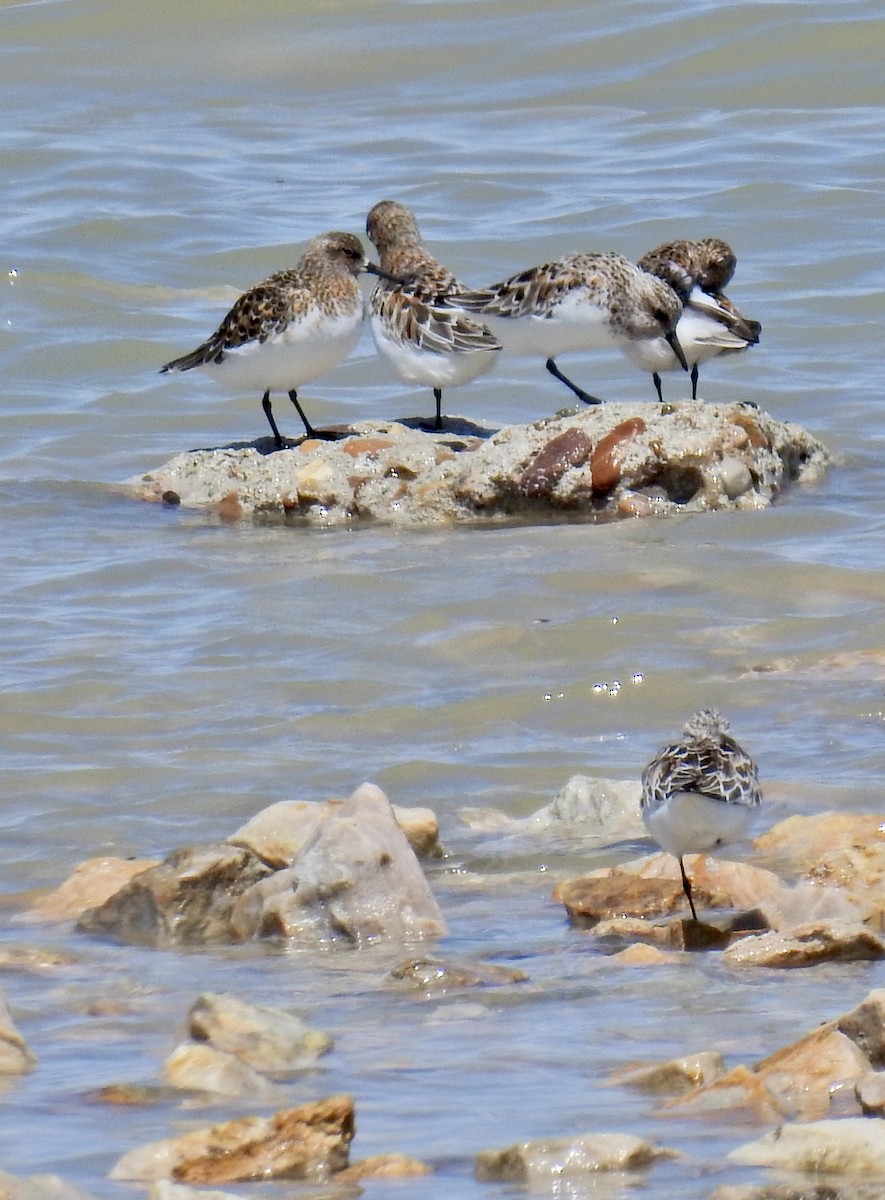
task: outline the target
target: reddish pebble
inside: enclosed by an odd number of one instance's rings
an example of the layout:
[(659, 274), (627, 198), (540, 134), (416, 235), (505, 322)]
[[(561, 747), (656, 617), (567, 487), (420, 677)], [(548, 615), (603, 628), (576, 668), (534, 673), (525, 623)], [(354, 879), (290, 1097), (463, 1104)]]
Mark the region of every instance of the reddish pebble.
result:
[(243, 515), (243, 509), (241, 505), (238, 493), (234, 491), (224, 496), (216, 506), (216, 512), (223, 520), (230, 521), (235, 521), (241, 519)]
[(549, 496), (569, 468), (584, 464), (591, 455), (592, 443), (586, 433), (576, 427), (571, 427), (551, 440), (528, 465), (520, 478), (519, 491), (527, 497)]
[(392, 441), (381, 438), (351, 438), (342, 445), (342, 450), (353, 458), (361, 454), (373, 454), (395, 445)]
[(637, 435), (645, 431), (646, 425), (642, 418), (635, 417), (620, 423), (599, 441), (593, 451), (591, 461), (591, 485), (594, 493), (604, 494), (612, 490), (621, 481), (622, 445)]

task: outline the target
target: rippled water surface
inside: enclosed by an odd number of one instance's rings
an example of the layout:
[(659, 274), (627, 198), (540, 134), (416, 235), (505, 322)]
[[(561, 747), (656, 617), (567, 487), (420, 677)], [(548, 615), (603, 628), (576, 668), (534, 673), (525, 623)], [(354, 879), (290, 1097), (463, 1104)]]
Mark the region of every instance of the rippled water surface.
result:
[[(712, 956), (651, 973), (617, 969), (565, 922), (550, 888), (593, 861), (564, 845), (508, 845), (470, 833), (457, 814), (476, 805), (523, 816), (546, 803), (573, 772), (631, 778), (699, 703), (720, 705), (761, 766), (768, 801), (760, 823), (832, 806), (881, 812), (885, 771), (885, 561), (882, 201), (885, 146), (881, 83), (885, 33), (881, 3), (622, 0), (618, 5), (511, 0), (110, 4), (103, 0), (0, 3), (0, 288), (0, 552), (2, 591), (3, 940), (54, 945), (79, 957), (52, 977), (7, 974), (2, 986), (40, 1066), (3, 1093), (0, 1169), (56, 1172), (98, 1195), (129, 1195), (105, 1173), (130, 1146), (177, 1132), (193, 1117), (172, 1105), (107, 1111), (84, 1097), (108, 1081), (154, 1082), (193, 997), (209, 988), (304, 1010), (337, 1041), (322, 1070), (292, 1088), (296, 1102), (344, 1089), (357, 1097), (357, 1156), (402, 1149), (438, 1168), (420, 1194), (449, 1199), (511, 1193), (471, 1178), (476, 1150), (532, 1137), (594, 1129), (640, 1132), (687, 1153), (646, 1177), (645, 1195), (703, 1197), (719, 1182), (762, 1177), (722, 1161), (754, 1129), (658, 1119), (646, 1098), (603, 1084), (623, 1061), (716, 1047), (733, 1063), (754, 1060), (817, 1021), (846, 1009), (884, 979), (880, 966), (730, 976)], [(815, 432), (838, 458), (823, 484), (788, 494), (772, 511), (617, 525), (403, 531), (237, 525), (124, 500), (115, 485), (187, 448), (254, 438), (266, 432), (257, 397), (230, 395), (207, 378), (159, 377), (158, 364), (202, 341), (241, 289), (296, 258), (301, 243), (326, 228), (362, 230), (366, 211), (385, 195), (411, 205), (433, 250), (460, 275), (480, 285), (565, 251), (613, 249), (635, 257), (669, 237), (724, 236), (739, 254), (731, 296), (765, 327), (759, 348), (703, 370), (703, 396), (746, 400)], [(45, 934), (14, 922), (25, 892), (53, 885), (91, 854), (155, 854), (184, 843), (222, 838), (268, 802), (346, 793), (368, 778), (399, 804), (433, 806), (452, 857), (431, 872), (452, 932), (442, 951), (514, 961), (530, 976), (523, 988), (426, 1003), (383, 985), (398, 953), (292, 955), (253, 949), (182, 956), (103, 946), (61, 929)], [(425, 413), (431, 397), (389, 379), (365, 337), (349, 362), (304, 391), (316, 422)], [(450, 410), (491, 422), (527, 421), (557, 410), (569, 397), (536, 363), (514, 360), (448, 398)], [(566, 358), (568, 372), (610, 398), (651, 398), (651, 385), (615, 354)], [(119, 1018), (89, 1015), (108, 993), (127, 998)]]

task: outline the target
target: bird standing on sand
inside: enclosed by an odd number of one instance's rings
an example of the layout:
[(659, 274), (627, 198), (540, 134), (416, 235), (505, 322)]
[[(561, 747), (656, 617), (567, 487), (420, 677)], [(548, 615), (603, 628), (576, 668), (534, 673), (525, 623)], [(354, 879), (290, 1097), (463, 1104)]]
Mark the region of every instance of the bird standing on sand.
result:
[(162, 372), (185, 371), (199, 366), (231, 387), (263, 391), (262, 405), (278, 450), (285, 446), (273, 415), (270, 397), (271, 391), (285, 391), (300, 415), (307, 437), (329, 437), (313, 429), (298, 400), (297, 387), (321, 376), (345, 358), (358, 342), (364, 304), (357, 281), (363, 271), (378, 273), (376, 265), (367, 262), (361, 241), (351, 233), (329, 232), (310, 240), (296, 266), (273, 274), (240, 297), (213, 335), (193, 351), (162, 366)]
[[(698, 365), (720, 355), (740, 352), (760, 342), (761, 324), (744, 316), (723, 291), (734, 274), (737, 259), (728, 244), (719, 239), (709, 238), (696, 241), (679, 240), (659, 246), (638, 260), (639, 267), (669, 284), (682, 301), (683, 311), (676, 327), (676, 334), (691, 371), (692, 399), (697, 399)], [(650, 342), (634, 343), (623, 346), (626, 356), (639, 367), (651, 372), (659, 400), (663, 401), (660, 372), (676, 370), (680, 366), (670, 346), (662, 339)]]
[(457, 308), (457, 296), (466, 287), (424, 248), (414, 214), (398, 201), (381, 200), (369, 212), (365, 231), (377, 249), (381, 270), (390, 278), (378, 280), (369, 299), (370, 324), (378, 353), (404, 382), (432, 386), (436, 407), (435, 429), (442, 429), (442, 389), (467, 383), (494, 365), (501, 347), (486, 327)]
[(586, 404), (601, 402), (576, 385), (558, 369), (555, 359), (564, 352), (644, 344), (662, 339), (682, 365), (688, 370), (675, 330), (683, 306), (671, 287), (617, 253), (570, 254), (553, 262), (532, 267), (486, 289), (459, 294), (457, 304), (481, 317), (507, 352), (545, 357), (547, 370)]
[(663, 748), (642, 772), (641, 813), (648, 832), (663, 849), (678, 858), (684, 891), (695, 921), (697, 916), (683, 859), (687, 853), (702, 853), (716, 846), (738, 840), (746, 834), (761, 800), (756, 764), (729, 734), (729, 723), (715, 710), (705, 709), (694, 714), (686, 724), (680, 740)]

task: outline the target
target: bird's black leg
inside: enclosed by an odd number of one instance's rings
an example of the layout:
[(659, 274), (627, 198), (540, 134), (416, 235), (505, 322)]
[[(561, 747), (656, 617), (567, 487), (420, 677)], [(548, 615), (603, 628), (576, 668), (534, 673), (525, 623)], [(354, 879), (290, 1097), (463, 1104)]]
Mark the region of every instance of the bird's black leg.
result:
[(441, 410), (442, 390), (434, 387), (433, 392), (436, 405), (436, 412), (435, 431), (441, 431), (443, 427)]
[(697, 400), (698, 370), (697, 363), (691, 367), (690, 377), (692, 386), (692, 399)]
[(692, 888), (690, 882), (686, 873), (682, 857), (678, 858), (681, 873), (683, 888), (689, 903), (693, 919), (697, 921), (697, 915), (692, 896)]
[(304, 425), (306, 436), (312, 438), (319, 436), (308, 420), (298, 400), (296, 390), (290, 390), (288, 394), (291, 401), (296, 408), (301, 419)]
[(272, 409), (269, 389), (264, 395), (262, 401), (262, 407), (272, 430), (274, 437), (277, 449), (282, 449), (284, 446), (284, 441), (279, 431), (272, 413)]
[(603, 403), (599, 398), (591, 395), (575, 384), (558, 369), (553, 358), (551, 357), (546, 360), (546, 369), (556, 378), (563, 383), (583, 402), (590, 405)]
[(657, 372), (653, 372), (653, 380), (658, 396), (659, 402), (663, 404), (662, 385), (660, 376)]

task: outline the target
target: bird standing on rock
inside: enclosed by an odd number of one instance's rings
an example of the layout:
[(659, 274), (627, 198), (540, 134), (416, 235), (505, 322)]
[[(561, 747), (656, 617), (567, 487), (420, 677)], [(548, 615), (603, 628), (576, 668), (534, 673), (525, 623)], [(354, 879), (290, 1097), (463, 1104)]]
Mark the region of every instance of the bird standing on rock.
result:
[[(696, 241), (680, 240), (658, 246), (640, 259), (637, 266), (669, 284), (680, 298), (683, 310), (676, 327), (676, 334), (691, 371), (692, 399), (697, 399), (698, 365), (720, 355), (740, 352), (760, 341), (761, 324), (744, 316), (723, 291), (735, 273), (736, 257), (728, 244), (719, 239), (709, 238)], [(625, 354), (638, 367), (651, 372), (659, 401), (663, 401), (660, 372), (678, 370), (681, 364), (665, 340), (634, 342), (623, 346)]]
[(366, 231), (377, 250), (381, 269), (388, 278), (379, 279), (369, 299), (370, 324), (378, 353), (404, 382), (432, 386), (436, 407), (435, 430), (443, 429), (442, 407), (442, 389), (467, 383), (494, 365), (501, 347), (487, 327), (459, 309), (457, 297), (466, 287), (424, 248), (414, 214), (402, 204), (392, 200), (381, 200), (368, 213)]
[(686, 724), (680, 740), (666, 746), (651, 760), (642, 773), (641, 813), (648, 832), (663, 849), (678, 858), (683, 887), (693, 918), (698, 919), (683, 859), (687, 853), (702, 853), (720, 845), (738, 840), (746, 834), (762, 798), (756, 764), (729, 734), (729, 724), (717, 710), (706, 709), (695, 713)]
[(272, 431), (277, 450), (286, 445), (273, 416), (270, 397), (272, 391), (287, 392), (303, 423), (308, 437), (336, 437), (313, 429), (298, 400), (297, 387), (321, 376), (345, 358), (357, 344), (363, 315), (363, 301), (357, 281), (363, 271), (378, 274), (378, 267), (367, 261), (361, 241), (351, 233), (328, 232), (310, 241), (295, 267), (278, 272), (241, 295), (213, 335), (193, 351), (162, 366), (162, 372), (184, 371), (199, 367), (235, 388), (262, 390), (262, 406)]
[(583, 390), (561, 372), (554, 361), (561, 353), (611, 347), (645, 346), (649, 342), (662, 341), (687, 371), (687, 365), (675, 330), (683, 309), (677, 294), (664, 281), (643, 270), (618, 253), (571, 254), (552, 262), (532, 267), (486, 289), (459, 294), (457, 304), (481, 317), (508, 353), (543, 356), (547, 370), (586, 404), (600, 404), (599, 399)]

